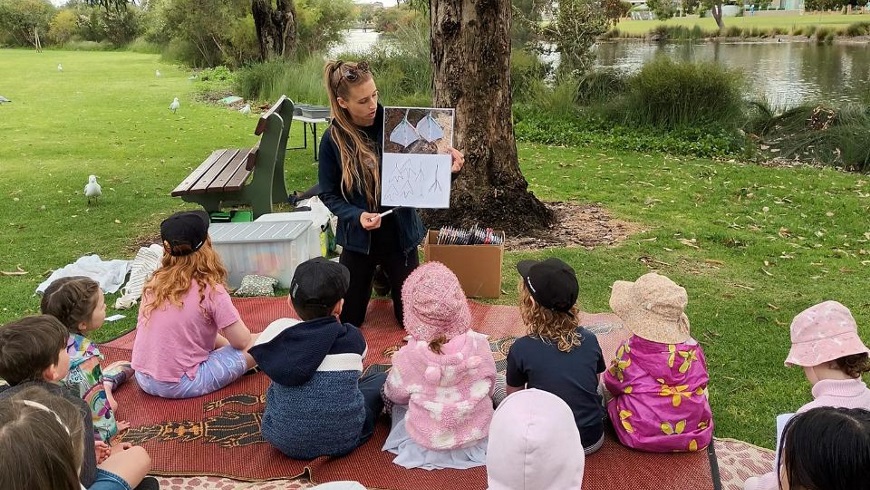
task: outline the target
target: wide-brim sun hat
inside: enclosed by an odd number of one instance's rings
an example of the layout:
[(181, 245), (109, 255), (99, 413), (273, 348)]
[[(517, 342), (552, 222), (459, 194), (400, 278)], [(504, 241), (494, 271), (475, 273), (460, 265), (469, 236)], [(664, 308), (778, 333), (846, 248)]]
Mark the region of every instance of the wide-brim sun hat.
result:
[(806, 367), (812, 367), (844, 357), (859, 354), (870, 354), (870, 351), (857, 334), (857, 324), (849, 309), (837, 301), (825, 301), (801, 312), (793, 320), (790, 327), (792, 345), (785, 362), (786, 366), (795, 365)]
[(620, 318), (626, 328), (639, 337), (651, 341), (666, 344), (677, 344), (685, 342), (690, 339), (690, 324), (685, 312), (688, 300), (686, 290), (666, 277), (655, 273), (648, 273), (633, 281), (616, 281), (613, 285), (609, 304), (611, 308)]

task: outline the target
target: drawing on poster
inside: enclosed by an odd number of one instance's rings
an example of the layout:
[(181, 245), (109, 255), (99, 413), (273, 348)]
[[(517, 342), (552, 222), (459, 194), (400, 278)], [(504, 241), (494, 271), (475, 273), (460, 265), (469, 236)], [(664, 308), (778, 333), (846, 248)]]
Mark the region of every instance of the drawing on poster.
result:
[(454, 109), (399, 107), (387, 107), (384, 111), (384, 129), (381, 204), (391, 206), (406, 206), (422, 208), (449, 208), (452, 158), (450, 151), (453, 139)]

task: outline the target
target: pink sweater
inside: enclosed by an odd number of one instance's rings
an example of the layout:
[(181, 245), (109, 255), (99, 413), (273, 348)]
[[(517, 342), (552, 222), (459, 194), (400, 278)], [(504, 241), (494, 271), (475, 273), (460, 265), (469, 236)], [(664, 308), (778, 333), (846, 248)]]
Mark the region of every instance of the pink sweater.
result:
[(409, 405), (405, 423), (408, 433), (417, 444), (433, 450), (446, 450), (470, 445), (486, 437), (491, 419), (494, 411), (490, 397), (494, 387), (495, 364), (486, 335), (470, 331), (455, 337), (441, 347), (443, 354), (439, 355), (430, 350), (427, 342), (412, 339), (392, 357), (392, 366), (384, 390), (385, 396), (398, 405)]
[[(853, 379), (849, 380), (820, 380), (812, 387), (812, 393), (814, 400), (801, 407), (796, 413), (802, 413), (814, 408), (823, 407), (862, 408), (870, 411), (870, 390), (861, 379)], [(761, 476), (748, 478), (743, 486), (745, 490), (779, 490), (777, 473), (772, 471)]]

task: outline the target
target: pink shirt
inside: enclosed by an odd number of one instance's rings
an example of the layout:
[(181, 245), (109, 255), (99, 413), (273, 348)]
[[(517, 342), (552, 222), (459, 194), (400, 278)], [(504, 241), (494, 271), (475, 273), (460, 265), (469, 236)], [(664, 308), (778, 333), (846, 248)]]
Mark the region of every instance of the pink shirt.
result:
[(142, 312), (151, 300), (150, 294), (144, 295), (138, 318), (137, 330), (132, 353), (132, 367), (138, 372), (145, 374), (158, 381), (178, 382), (185, 373), (191, 379), (195, 378), (200, 364), (207, 359), (214, 346), (219, 331), (239, 321), (240, 316), (225, 288), (220, 285), (214, 287), (206, 286), (204, 297), (200, 305), (199, 285), (193, 280), (192, 285), (186, 296), (182, 298), (182, 307), (167, 303), (152, 310), (146, 321)]

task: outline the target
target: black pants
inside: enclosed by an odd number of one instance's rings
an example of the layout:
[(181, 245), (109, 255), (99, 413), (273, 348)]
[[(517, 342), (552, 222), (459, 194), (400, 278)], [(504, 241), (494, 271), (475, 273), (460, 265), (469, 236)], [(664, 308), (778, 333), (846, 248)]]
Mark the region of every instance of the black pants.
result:
[(365, 319), (366, 311), (372, 292), (372, 281), (376, 264), (380, 264), (386, 274), (390, 284), (394, 313), (399, 324), (403, 326), (403, 308), (401, 296), (401, 291), (404, 281), (419, 264), (419, 259), (415, 249), (407, 254), (399, 252), (388, 254), (374, 254), (368, 255), (344, 249), (338, 261), (350, 270), (350, 282), (342, 312), (340, 316), (341, 321), (360, 327)]

